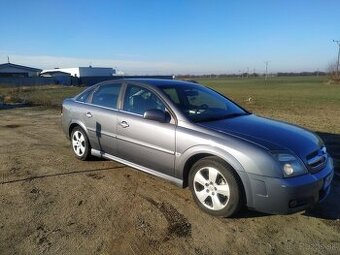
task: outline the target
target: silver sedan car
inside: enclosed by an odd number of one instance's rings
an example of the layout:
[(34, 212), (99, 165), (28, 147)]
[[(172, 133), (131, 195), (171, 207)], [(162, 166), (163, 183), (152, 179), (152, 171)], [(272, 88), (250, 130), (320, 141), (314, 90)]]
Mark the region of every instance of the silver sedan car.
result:
[(80, 94), (63, 102), (62, 111), (62, 124), (65, 134), (71, 141), (73, 152), (78, 159), (86, 160), (93, 156), (114, 160), (145, 172), (168, 180), (182, 187), (190, 186), (195, 201), (202, 210), (216, 216), (228, 217), (234, 215), (244, 205), (251, 209), (267, 213), (286, 214), (310, 208), (329, 194), (334, 171), (333, 162), (327, 151), (323, 142), (316, 134), (294, 125), (257, 116), (251, 113), (212, 89), (195, 83), (175, 80), (145, 79), (123, 79), (103, 82), (88, 88)]

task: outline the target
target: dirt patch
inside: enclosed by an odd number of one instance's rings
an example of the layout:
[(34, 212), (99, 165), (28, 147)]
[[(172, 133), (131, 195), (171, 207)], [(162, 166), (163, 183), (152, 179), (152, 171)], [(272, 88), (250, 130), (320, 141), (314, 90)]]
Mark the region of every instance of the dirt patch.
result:
[(175, 236), (182, 237), (186, 237), (191, 236), (191, 225), (185, 216), (178, 212), (176, 208), (175, 208), (170, 204), (162, 202), (163, 203), (159, 203), (153, 200), (152, 198), (144, 197), (147, 201), (156, 206), (165, 217), (168, 223), (168, 236), (177, 235)]
[(4, 125), (5, 128), (12, 128), (10, 129), (14, 128), (17, 128), (21, 126), (17, 124), (7, 124), (9, 125)]
[[(244, 210), (235, 219), (220, 219), (203, 213), (194, 203), (189, 190), (179, 188), (167, 182), (108, 160), (79, 161), (73, 156), (71, 148), (60, 127), (60, 112), (52, 109), (34, 108), (17, 108), (0, 112), (0, 254), (173, 254), (327, 254), (340, 254), (340, 235), (338, 218), (340, 214), (340, 185), (334, 182), (332, 194), (328, 200), (310, 212), (282, 216), (265, 215)], [(17, 128), (3, 128), (7, 125), (21, 125)], [(333, 144), (332, 150), (337, 149)], [(332, 143), (331, 137), (327, 136)]]
[(89, 173), (91, 174), (87, 174), (87, 176), (93, 179), (99, 180), (105, 177), (106, 176), (96, 173)]

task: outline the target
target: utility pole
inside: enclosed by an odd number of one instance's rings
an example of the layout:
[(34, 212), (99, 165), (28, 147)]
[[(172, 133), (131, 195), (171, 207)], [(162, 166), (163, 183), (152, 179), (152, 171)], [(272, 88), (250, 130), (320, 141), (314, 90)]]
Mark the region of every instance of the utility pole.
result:
[(10, 59), (8, 55), (7, 58), (8, 63), (10, 63)]
[(265, 61), (265, 80), (267, 80), (268, 76), (268, 67), (269, 61)]
[(337, 78), (339, 78), (339, 67), (340, 53), (340, 40), (333, 40), (333, 42), (337, 43), (338, 47), (338, 55), (337, 62), (337, 66), (336, 70)]

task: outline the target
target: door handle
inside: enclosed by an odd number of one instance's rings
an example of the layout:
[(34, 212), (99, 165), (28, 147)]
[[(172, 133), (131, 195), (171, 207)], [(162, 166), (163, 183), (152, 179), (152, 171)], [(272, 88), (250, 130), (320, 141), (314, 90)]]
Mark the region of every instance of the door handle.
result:
[(86, 115), (88, 118), (91, 118), (92, 116), (91, 112), (87, 112)]
[(129, 127), (129, 124), (125, 121), (121, 121), (120, 124), (123, 128)]

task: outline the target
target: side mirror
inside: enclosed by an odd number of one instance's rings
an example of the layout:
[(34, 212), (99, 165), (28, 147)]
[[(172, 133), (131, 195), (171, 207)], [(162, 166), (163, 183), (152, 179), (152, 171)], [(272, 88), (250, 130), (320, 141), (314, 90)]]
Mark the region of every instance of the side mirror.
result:
[(144, 114), (144, 119), (146, 119), (156, 121), (163, 123), (169, 122), (171, 118), (169, 114), (169, 113), (156, 109), (149, 109), (151, 110), (147, 110)]

